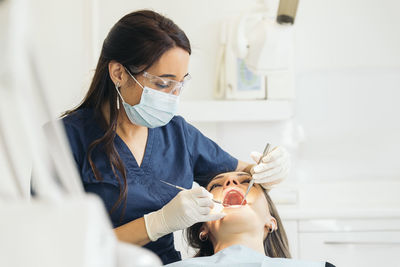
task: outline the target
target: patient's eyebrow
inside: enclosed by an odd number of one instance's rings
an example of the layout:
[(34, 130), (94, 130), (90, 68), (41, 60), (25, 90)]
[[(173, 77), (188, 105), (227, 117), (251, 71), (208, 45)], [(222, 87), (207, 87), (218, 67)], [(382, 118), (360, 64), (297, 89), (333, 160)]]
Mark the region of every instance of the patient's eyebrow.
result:
[[(218, 179), (224, 178), (225, 176), (225, 174), (222, 174), (218, 175), (211, 180), (211, 181), (209, 182), (214, 181)], [(246, 176), (250, 177), (250, 174), (243, 172), (238, 173), (236, 175), (237, 177)]]
[(211, 180), (210, 182), (216, 180), (216, 179), (220, 179), (226, 176), (223, 174), (220, 175), (218, 175)]
[(242, 176), (250, 176), (250, 174), (249, 173), (241, 172), (242, 173), (238, 173), (237, 176), (237, 177)]

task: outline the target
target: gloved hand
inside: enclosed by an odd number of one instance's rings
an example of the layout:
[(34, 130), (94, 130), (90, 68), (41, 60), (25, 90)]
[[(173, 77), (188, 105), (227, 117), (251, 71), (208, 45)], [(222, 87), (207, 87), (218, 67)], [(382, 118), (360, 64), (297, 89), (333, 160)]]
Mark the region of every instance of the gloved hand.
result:
[(213, 209), (214, 204), (212, 200), (213, 195), (203, 187), (196, 187), (196, 188), (181, 191), (168, 203), (164, 207), (157, 211), (144, 215), (144, 218), (147, 232), (150, 240), (155, 241), (159, 238), (174, 231), (181, 230), (191, 226), (197, 222), (201, 222), (217, 220), (222, 218), (226, 215), (222, 213), (216, 213), (210, 214), (212, 207)]
[[(250, 171), (254, 180), (254, 182), (259, 184), (265, 189), (271, 189), (275, 185), (286, 179), (289, 173), (290, 165), (290, 157), (288, 153), (285, 148), (279, 146), (274, 148), (261, 160), (260, 164), (255, 165)], [(257, 164), (262, 156), (262, 153), (256, 152), (252, 152), (251, 155), (252, 158)]]

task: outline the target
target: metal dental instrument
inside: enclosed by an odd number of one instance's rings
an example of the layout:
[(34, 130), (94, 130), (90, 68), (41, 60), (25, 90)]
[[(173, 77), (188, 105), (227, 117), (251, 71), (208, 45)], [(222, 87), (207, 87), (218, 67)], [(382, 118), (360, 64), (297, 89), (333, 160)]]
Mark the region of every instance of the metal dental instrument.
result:
[[(260, 158), (257, 164), (257, 165), (261, 163), (262, 159), (267, 155), (269, 151), (270, 145), (271, 144), (267, 143), (265, 148), (263, 152), (263, 154)], [(243, 204), (243, 203), (247, 196), (251, 188), (254, 184), (254, 180), (252, 177), (251, 181), (250, 181), (247, 189), (243, 199), (241, 203), (242, 206)]]
[[(162, 182), (168, 185), (176, 188), (180, 190), (189, 190), (180, 186), (175, 185), (167, 182), (163, 180), (159, 180)], [(222, 202), (217, 200), (212, 199), (213, 202), (220, 204), (222, 204)]]

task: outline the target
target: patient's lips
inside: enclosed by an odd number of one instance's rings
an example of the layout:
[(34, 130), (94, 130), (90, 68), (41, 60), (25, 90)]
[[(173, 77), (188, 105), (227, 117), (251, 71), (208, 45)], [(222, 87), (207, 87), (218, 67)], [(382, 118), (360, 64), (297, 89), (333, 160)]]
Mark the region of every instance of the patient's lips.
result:
[[(244, 197), (243, 193), (233, 188), (231, 189), (225, 193), (225, 198), (224, 196), (223, 204), (225, 207), (230, 206), (240, 206), (244, 198)], [(243, 205), (247, 204), (247, 202), (248, 201), (244, 200)]]

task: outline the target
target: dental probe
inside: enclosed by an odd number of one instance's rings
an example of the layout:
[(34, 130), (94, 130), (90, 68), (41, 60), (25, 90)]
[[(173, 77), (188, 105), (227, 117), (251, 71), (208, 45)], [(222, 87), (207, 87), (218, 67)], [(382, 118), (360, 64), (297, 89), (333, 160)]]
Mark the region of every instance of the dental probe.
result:
[[(175, 185), (167, 182), (163, 180), (159, 180), (162, 182), (168, 185), (176, 188), (180, 190), (187, 190), (187, 189), (180, 186)], [(222, 202), (217, 200), (212, 199), (213, 202), (220, 204), (222, 204)]]
[[(243, 199), (240, 205), (243, 205), (243, 203), (247, 196), (251, 188), (254, 184), (254, 178), (252, 178), (251, 181), (250, 181), (247, 189)], [(257, 165), (261, 163), (262, 159), (267, 155), (269, 151), (270, 145), (271, 144), (267, 143), (265, 148), (263, 152), (263, 154), (260, 158), (257, 164)]]

